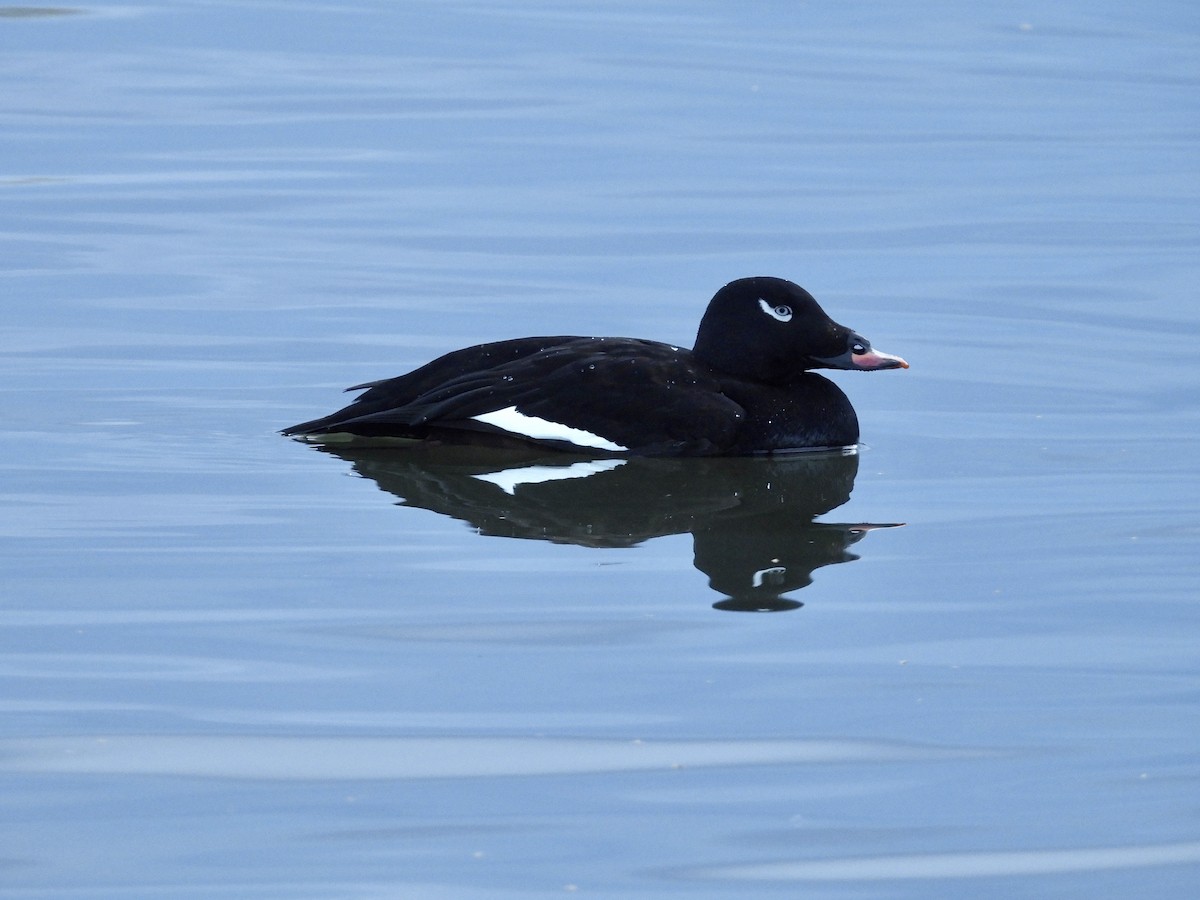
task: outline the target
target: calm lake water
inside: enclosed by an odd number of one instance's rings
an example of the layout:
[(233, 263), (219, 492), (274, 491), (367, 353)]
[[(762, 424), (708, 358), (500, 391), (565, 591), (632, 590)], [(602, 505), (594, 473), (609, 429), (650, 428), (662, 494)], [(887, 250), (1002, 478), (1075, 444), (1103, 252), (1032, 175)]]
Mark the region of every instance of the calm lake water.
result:
[[(1194, 2), (929, 3), (511, 2), (193, 2), (0, 8), (0, 275), (4, 423), (0, 693), (0, 895), (7, 897), (502, 898), (545, 897), (1183, 897), (1200, 884), (1200, 368), (1200, 15)], [(834, 374), (858, 408), (866, 447), (856, 457), (639, 463), (532, 473), (491, 460), (322, 451), (279, 437), (276, 429), (335, 409), (343, 386), (401, 373), (443, 351), (485, 340), (541, 333), (636, 335), (689, 344), (708, 297), (728, 279), (755, 274), (785, 275), (812, 290), (832, 315), (913, 364), (907, 372)]]

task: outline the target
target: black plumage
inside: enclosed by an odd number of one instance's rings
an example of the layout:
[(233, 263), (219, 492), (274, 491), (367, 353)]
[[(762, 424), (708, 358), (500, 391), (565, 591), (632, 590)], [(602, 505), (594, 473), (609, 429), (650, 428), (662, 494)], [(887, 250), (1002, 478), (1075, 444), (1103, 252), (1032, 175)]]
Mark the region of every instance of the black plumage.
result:
[(784, 279), (759, 277), (732, 281), (714, 296), (702, 320), (693, 350), (644, 339), (565, 336), (524, 338), (485, 344), (449, 353), (405, 375), (354, 387), (366, 391), (351, 404), (331, 415), (285, 429), (283, 433), (315, 440), (334, 434), (455, 442), (532, 443), (553, 449), (600, 454), (690, 456), (753, 454), (854, 445), (859, 437), (857, 417), (845, 394), (830, 381), (808, 370), (816, 368), (870, 369), (908, 367), (903, 359), (874, 351), (863, 337), (829, 318), (807, 291)]

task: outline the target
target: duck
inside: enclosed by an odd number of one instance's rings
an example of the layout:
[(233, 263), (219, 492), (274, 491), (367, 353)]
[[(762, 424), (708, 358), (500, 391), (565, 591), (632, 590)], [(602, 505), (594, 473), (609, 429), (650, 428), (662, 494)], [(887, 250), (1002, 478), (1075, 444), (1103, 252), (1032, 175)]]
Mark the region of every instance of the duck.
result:
[(831, 319), (807, 290), (784, 278), (759, 276), (733, 280), (715, 293), (702, 317), (692, 349), (647, 339), (614, 337), (545, 336), (496, 341), (452, 351), (408, 373), (347, 388), (364, 393), (337, 412), (283, 429), (282, 434), (313, 443), (386, 439), (405, 444), (493, 446), (603, 456), (699, 457), (764, 455), (815, 450), (855, 451), (861, 435), (857, 414), (843, 390), (813, 369), (869, 371), (910, 367), (903, 358), (876, 350), (865, 337)]

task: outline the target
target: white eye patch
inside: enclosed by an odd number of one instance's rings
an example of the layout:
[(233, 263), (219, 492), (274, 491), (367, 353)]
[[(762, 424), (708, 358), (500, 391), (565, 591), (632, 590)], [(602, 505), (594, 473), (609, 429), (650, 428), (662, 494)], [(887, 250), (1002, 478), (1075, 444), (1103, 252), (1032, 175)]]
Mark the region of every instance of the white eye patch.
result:
[(791, 307), (784, 305), (772, 306), (765, 300), (761, 298), (758, 301), (760, 307), (766, 314), (780, 322), (788, 322), (792, 317), (793, 313)]
[(786, 567), (780, 566), (775, 566), (754, 572), (752, 576), (752, 587), (759, 588), (765, 585), (772, 586), (778, 586), (783, 584), (787, 573)]

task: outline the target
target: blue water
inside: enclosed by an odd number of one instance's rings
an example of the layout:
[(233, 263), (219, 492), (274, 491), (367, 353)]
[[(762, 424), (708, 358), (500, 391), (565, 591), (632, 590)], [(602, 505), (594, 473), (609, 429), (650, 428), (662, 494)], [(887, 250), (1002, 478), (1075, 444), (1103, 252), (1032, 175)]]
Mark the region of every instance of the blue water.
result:
[[(928, 4), (529, 3), (229, 3), (0, 7), (0, 371), (6, 450), (1, 466), (0, 896), (349, 898), (704, 897), (1186, 897), (1200, 879), (1198, 598), (1200, 385), (1195, 287), (1200, 275), (1200, 16), (1190, 3)], [(544, 481), (501, 464), (317, 451), (275, 431), (339, 406), (342, 387), (400, 373), (450, 348), (538, 332), (631, 335), (689, 344), (707, 299), (726, 280), (755, 273), (787, 276), (811, 290), (835, 318), (913, 363), (910, 371), (834, 374), (859, 411), (865, 445), (858, 457), (623, 466)]]

